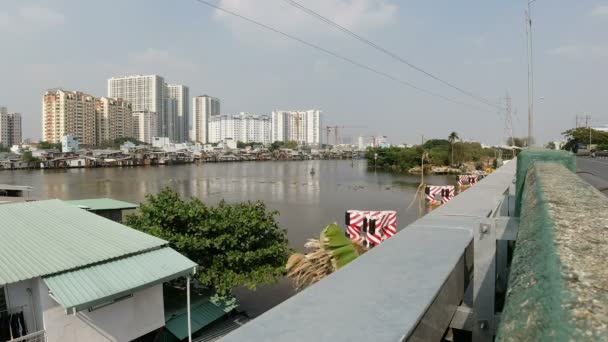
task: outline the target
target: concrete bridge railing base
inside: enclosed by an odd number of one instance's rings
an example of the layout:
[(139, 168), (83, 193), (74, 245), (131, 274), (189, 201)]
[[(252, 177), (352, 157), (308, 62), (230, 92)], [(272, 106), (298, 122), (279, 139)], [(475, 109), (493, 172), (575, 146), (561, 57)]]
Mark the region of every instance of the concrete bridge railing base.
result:
[(496, 341), (599, 341), (608, 339), (608, 269), (605, 263), (608, 258), (608, 199), (597, 190), (573, 173), (574, 161), (562, 154), (540, 158), (551, 162), (534, 160), (533, 156), (523, 156), (529, 159), (524, 179), (518, 178), (520, 220), (519, 231), (511, 267), (505, 305)]

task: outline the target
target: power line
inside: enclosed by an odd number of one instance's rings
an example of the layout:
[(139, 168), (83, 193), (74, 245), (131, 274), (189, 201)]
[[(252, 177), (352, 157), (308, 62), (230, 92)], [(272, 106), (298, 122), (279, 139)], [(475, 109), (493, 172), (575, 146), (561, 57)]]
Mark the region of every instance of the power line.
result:
[(299, 42), (300, 43), (321, 51), (334, 57), (345, 61), (360, 68), (364, 69), (392, 80), (396, 82), (435, 97), (454, 103), (476, 109), (482, 111), (486, 111), (486, 110), (475, 105), (459, 101), (442, 95), (420, 87), (391, 75), (385, 72), (378, 70), (332, 51), (315, 44), (306, 41), (302, 39), (269, 26), (239, 14), (231, 10), (226, 9), (206, 1), (202, 0), (194, 0), (199, 3), (216, 9), (223, 12), (239, 18), (288, 38)]
[(326, 17), (292, 0), (284, 0), (284, 1), (301, 10), (313, 16), (330, 25), (335, 27), (362, 42), (382, 52), (396, 60), (440, 82), (445, 85), (450, 87), (486, 105), (502, 110), (503, 108), (480, 96), (476, 95), (471, 92), (461, 88), (417, 66), (396, 54), (346, 28)]

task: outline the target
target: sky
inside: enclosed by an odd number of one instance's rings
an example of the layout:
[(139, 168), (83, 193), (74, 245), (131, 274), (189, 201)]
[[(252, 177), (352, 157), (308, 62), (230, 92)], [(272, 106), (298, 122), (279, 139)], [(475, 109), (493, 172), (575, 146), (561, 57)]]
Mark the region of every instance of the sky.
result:
[[(319, 109), (323, 111), (323, 124), (356, 127), (343, 129), (343, 135), (386, 135), (391, 143), (417, 143), (422, 138), (444, 138), (454, 130), (463, 138), (493, 144), (500, 144), (505, 138), (505, 113), (481, 103), (399, 62), (280, 0), (208, 0), (213, 3), (320, 46), (405, 82), (459, 102), (455, 103), (428, 94), (218, 11), (193, 0), (119, 0), (89, 1), (65, 0), (2, 0), (0, 11), (0, 105), (23, 114), (23, 136), (38, 140), (41, 134), (41, 97), (46, 89), (58, 87), (87, 92), (96, 96), (107, 96), (107, 78), (130, 74), (160, 74), (167, 82), (188, 85), (192, 95), (207, 94), (221, 98), (223, 115), (245, 111), (263, 115), (278, 109)], [(509, 93), (513, 100), (513, 123), (515, 136), (527, 136), (527, 77), (524, 9), (526, 1), (380, 0), (297, 0), (303, 5), (325, 16), (427, 71), (480, 97), (497, 102)], [(590, 115), (592, 125), (608, 125), (607, 97), (608, 63), (608, 0), (537, 0), (532, 6), (535, 67), (535, 135), (538, 142), (560, 139), (562, 131), (575, 126), (575, 115)]]

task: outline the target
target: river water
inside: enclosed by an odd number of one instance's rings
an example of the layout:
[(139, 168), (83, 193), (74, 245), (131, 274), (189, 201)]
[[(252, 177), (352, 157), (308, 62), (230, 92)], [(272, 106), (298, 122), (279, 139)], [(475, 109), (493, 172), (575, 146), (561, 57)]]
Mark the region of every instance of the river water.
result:
[[(106, 197), (137, 203), (143, 201), (146, 194), (153, 194), (165, 187), (171, 187), (186, 197), (197, 197), (211, 205), (223, 199), (229, 202), (253, 200), (262, 200), (271, 208), (279, 211), (278, 220), (282, 228), (286, 228), (291, 246), (298, 251), (303, 251), (303, 245), (309, 237), (317, 237), (325, 225), (336, 222), (344, 226), (344, 212), (349, 209), (364, 210), (396, 210), (398, 214), (398, 227), (404, 227), (418, 218), (418, 207), (415, 203), (408, 209), (420, 181), (418, 176), (369, 171), (364, 160), (336, 160), (324, 161), (314, 160), (310, 161), (215, 163), (149, 167), (6, 171), (0, 172), (0, 184), (30, 185), (34, 188), (32, 195), (38, 199), (54, 198), (71, 199)], [(238, 288), (235, 292), (243, 307), (253, 318), (294, 294), (288, 281), (284, 279), (276, 285), (260, 287), (254, 292)], [(454, 184), (455, 179), (444, 176), (425, 176), (426, 184)], [(311, 168), (315, 169), (315, 175), (310, 173)]]

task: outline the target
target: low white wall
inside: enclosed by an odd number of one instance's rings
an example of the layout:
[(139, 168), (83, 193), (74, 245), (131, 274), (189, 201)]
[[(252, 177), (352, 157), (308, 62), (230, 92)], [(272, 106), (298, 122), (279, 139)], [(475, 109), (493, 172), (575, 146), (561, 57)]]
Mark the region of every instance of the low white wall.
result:
[(164, 314), (162, 284), (135, 293), (132, 297), (90, 312), (86, 310), (79, 312), (75, 315), (68, 315), (63, 308), (48, 295), (48, 289), (44, 283), (40, 282), (39, 290), (43, 314), (44, 326), (47, 336), (47, 342), (70, 342), (85, 341), (89, 342), (106, 341), (127, 342), (164, 326)]

